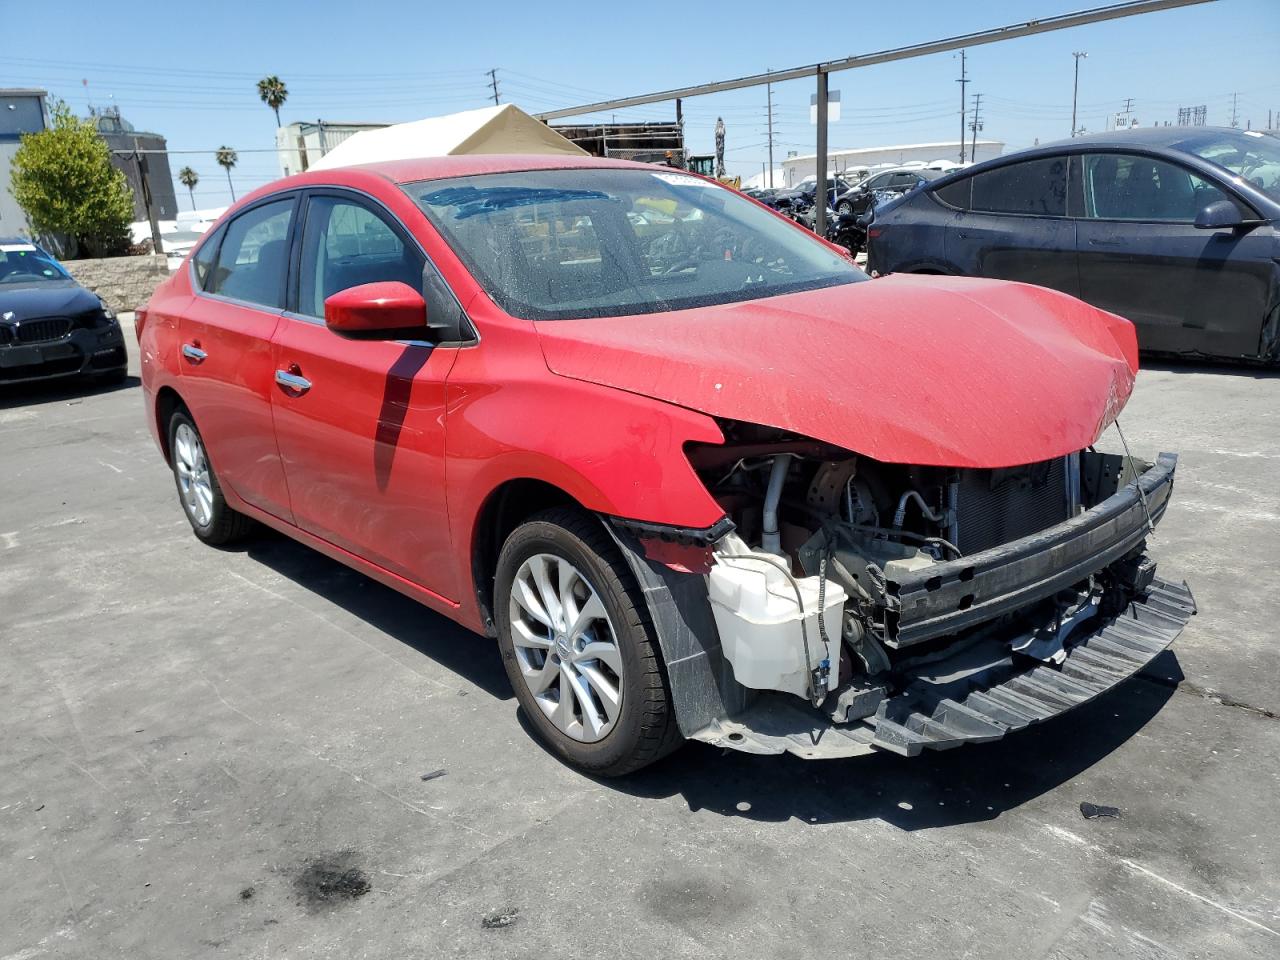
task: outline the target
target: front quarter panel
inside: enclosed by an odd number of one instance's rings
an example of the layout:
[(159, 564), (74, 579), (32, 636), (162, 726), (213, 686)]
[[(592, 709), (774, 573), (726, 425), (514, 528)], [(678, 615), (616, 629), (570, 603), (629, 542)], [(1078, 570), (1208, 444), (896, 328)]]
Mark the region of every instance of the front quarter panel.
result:
[(471, 566), (465, 560), (477, 535), (476, 523), (489, 496), (506, 481), (531, 478), (559, 488), (589, 510), (649, 522), (697, 528), (707, 528), (722, 518), (725, 512), (708, 493), (683, 454), (686, 441), (718, 443), (724, 438), (711, 417), (633, 394), (552, 374), (543, 359), (533, 322), (507, 318), (488, 323), (472, 308), (482, 333), (479, 345), (460, 351), (448, 381), (446, 446), (447, 484), (453, 540), (463, 571)]

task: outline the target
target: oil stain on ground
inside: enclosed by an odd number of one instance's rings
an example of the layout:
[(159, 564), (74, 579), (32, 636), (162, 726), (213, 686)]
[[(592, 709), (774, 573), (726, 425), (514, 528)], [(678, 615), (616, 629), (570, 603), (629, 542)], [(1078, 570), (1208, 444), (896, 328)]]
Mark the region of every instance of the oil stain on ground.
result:
[(335, 905), (358, 898), (369, 892), (371, 886), (364, 872), (359, 866), (354, 851), (342, 851), (336, 853), (320, 856), (305, 862), (293, 882), (294, 890), (301, 904), (310, 912), (316, 912)]

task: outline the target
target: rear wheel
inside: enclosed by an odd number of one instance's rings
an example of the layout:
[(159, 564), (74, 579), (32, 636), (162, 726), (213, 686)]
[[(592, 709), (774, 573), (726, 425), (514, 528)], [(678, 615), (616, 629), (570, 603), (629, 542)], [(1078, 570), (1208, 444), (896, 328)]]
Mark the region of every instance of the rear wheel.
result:
[(231, 508), (226, 502), (197, 427), (186, 410), (180, 408), (171, 417), (168, 430), (169, 446), (175, 480), (181, 505), (197, 537), (210, 545), (223, 545), (242, 538), (251, 531), (253, 524), (249, 518)]
[(596, 518), (579, 510), (559, 508), (540, 513), (513, 531), (500, 553), (495, 584), (495, 612), (504, 664), (519, 701), (541, 740), (563, 760), (597, 776), (617, 776), (632, 772), (670, 753), (681, 742), (673, 715), (658, 644), (642, 597), (616, 546)]
[(841, 202), (837, 207), (837, 214), (846, 215), (852, 214), (853, 210), (852, 205), (847, 202)]

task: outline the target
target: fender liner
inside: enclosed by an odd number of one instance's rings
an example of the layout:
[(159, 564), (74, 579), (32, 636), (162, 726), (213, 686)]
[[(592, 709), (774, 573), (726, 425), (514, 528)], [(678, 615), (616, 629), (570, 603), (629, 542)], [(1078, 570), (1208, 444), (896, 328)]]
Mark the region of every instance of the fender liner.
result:
[(601, 516), (605, 526), (619, 547), (644, 595), (665, 664), (675, 717), (681, 733), (686, 739), (713, 723), (744, 710), (755, 694), (735, 681), (730, 666), (723, 656), (704, 578), (701, 574), (682, 573), (647, 558), (639, 541), (628, 528), (611, 517)]

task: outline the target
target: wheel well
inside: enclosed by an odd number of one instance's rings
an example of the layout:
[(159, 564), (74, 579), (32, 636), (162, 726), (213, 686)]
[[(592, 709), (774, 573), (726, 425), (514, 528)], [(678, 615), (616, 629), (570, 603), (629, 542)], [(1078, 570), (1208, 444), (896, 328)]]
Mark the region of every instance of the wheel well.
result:
[(494, 633), (495, 629), (492, 612), (494, 580), (498, 558), (503, 545), (515, 528), (534, 514), (555, 506), (578, 506), (577, 500), (561, 489), (543, 481), (523, 478), (507, 481), (494, 490), (485, 501), (475, 525), (472, 555), (472, 572), (481, 616), (487, 632)]
[(166, 461), (172, 464), (171, 453), (169, 447), (168, 424), (174, 412), (179, 409), (187, 409), (185, 405), (177, 391), (167, 386), (162, 388), (157, 394), (155, 406), (155, 413), (161, 448)]

